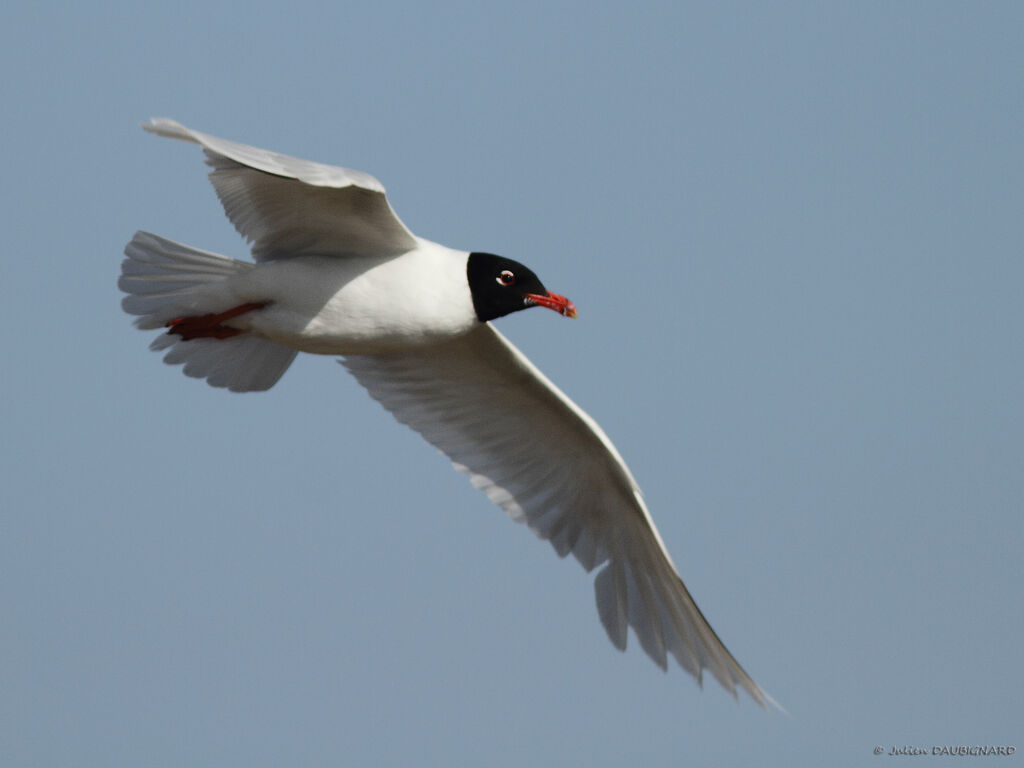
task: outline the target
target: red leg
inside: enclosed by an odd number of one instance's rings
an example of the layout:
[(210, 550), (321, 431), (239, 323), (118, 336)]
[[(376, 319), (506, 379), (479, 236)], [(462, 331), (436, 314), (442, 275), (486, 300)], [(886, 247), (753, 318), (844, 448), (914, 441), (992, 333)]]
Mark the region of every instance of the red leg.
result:
[(165, 325), (170, 329), (167, 333), (180, 335), (184, 341), (200, 338), (211, 338), (224, 339), (232, 337), (244, 331), (221, 324), (226, 321), (238, 316), (267, 306), (270, 302), (263, 302), (251, 302), (237, 306), (221, 313), (176, 318), (170, 321)]

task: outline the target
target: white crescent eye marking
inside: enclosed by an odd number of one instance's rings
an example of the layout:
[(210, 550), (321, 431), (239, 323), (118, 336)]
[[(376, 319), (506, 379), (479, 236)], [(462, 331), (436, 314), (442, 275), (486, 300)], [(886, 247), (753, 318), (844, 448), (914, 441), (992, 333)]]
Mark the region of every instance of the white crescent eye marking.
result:
[(496, 279), (499, 284), (505, 286), (510, 286), (514, 284), (516, 280), (515, 275), (509, 270), (503, 270)]

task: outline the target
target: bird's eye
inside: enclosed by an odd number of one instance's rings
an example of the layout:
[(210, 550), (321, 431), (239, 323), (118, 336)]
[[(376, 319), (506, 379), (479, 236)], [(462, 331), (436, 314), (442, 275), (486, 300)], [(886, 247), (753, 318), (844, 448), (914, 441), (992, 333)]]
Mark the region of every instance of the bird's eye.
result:
[(505, 286), (510, 286), (514, 284), (516, 279), (514, 274), (509, 270), (503, 270), (496, 279), (499, 284)]

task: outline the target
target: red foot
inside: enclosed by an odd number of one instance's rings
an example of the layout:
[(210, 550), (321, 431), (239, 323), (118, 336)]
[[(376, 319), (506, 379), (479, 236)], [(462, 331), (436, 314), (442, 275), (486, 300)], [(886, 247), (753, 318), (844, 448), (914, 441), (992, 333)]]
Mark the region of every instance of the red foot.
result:
[(240, 305), (221, 313), (198, 316), (182, 317), (173, 319), (165, 325), (170, 329), (167, 333), (180, 335), (183, 340), (191, 340), (199, 338), (209, 338), (226, 339), (242, 333), (241, 329), (225, 326), (222, 323), (235, 317), (267, 306), (271, 302), (252, 302)]

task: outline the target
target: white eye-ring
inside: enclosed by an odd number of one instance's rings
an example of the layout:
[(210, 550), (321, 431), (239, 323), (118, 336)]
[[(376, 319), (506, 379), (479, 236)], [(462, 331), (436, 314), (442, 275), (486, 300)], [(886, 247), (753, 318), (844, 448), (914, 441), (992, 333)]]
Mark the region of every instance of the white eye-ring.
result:
[(514, 284), (516, 280), (515, 275), (509, 270), (503, 270), (496, 279), (497, 283), (504, 286), (510, 286)]

